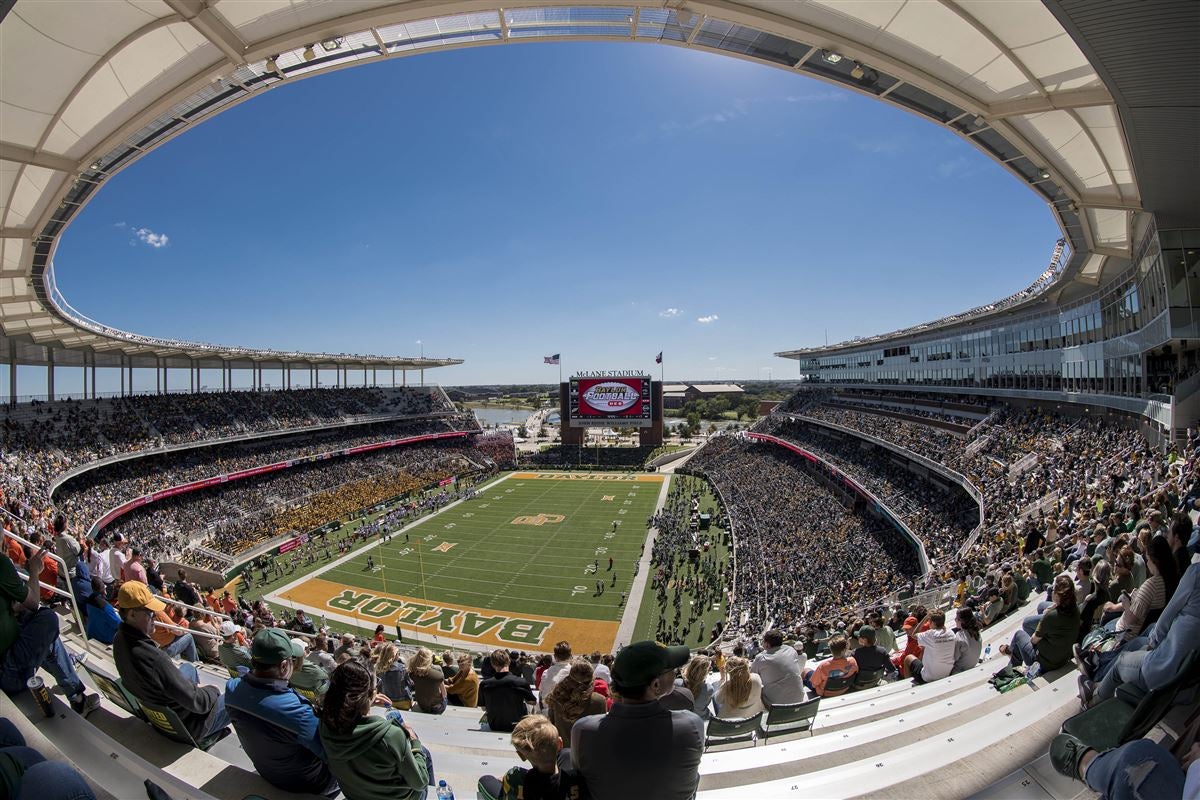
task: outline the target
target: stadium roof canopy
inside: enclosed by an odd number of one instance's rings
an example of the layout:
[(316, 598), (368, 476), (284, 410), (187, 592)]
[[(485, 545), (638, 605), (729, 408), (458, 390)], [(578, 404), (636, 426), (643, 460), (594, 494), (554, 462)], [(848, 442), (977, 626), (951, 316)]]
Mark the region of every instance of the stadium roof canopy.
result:
[(1058, 18), (1073, 0), (1050, 0), (1051, 4), (981, 0), (760, 0), (603, 5), (562, 0), (552, 7), (531, 3), (498, 4), (479, 0), (104, 0), (0, 0), (0, 87), (0, 328), (29, 353), (47, 345), (88, 351), (103, 365), (121, 357), (317, 361), (417, 368), (459, 361), (295, 353), (193, 343), (130, 334), (90, 320), (72, 309), (54, 285), (53, 256), (59, 236), (72, 217), (112, 175), (196, 123), (278, 84), (361, 63), (457, 47), (535, 41), (592, 40), (659, 42), (757, 61), (843, 86), (927, 117), (972, 142), (1043, 197), (1055, 215), (1072, 252), (1067, 266), (1053, 277), (1099, 281), (1094, 257), (1130, 255), (1131, 213), (1142, 208), (1142, 197), (1116, 100)]

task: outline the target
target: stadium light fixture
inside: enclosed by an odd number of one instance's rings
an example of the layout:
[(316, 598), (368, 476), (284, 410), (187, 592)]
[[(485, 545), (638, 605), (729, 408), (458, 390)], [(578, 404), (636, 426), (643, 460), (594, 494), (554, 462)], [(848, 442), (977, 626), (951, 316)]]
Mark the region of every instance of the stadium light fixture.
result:
[(307, 62), (313, 61), (316, 57), (316, 56), (313, 44), (308, 44), (303, 52), (303, 59)]
[(321, 45), (324, 50), (328, 52), (332, 52), (337, 50), (342, 46), (344, 39), (339, 37), (335, 37), (330, 39), (321, 41)]
[(823, 60), (830, 64), (838, 64), (843, 60), (843, 56), (835, 52), (827, 50), (821, 50), (821, 56)]
[(1051, 175), (1048, 169), (1044, 167), (1038, 168), (1038, 177), (1043, 180), (1050, 179)]
[(851, 77), (856, 80), (860, 80), (864, 77), (866, 73), (862, 65), (858, 62), (854, 62), (854, 65), (850, 72)]
[(277, 62), (278, 56), (276, 55), (268, 57), (265, 63), (265, 68), (268, 72), (272, 72), (277, 74), (281, 74), (278, 68)]

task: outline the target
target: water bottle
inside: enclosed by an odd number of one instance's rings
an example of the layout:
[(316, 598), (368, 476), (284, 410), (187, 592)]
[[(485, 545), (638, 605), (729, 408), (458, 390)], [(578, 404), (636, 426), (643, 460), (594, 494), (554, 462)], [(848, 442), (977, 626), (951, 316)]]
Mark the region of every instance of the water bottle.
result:
[(1041, 673), (1042, 669), (1040, 662), (1036, 660), (1027, 668), (1026, 675), (1027, 680), (1032, 680), (1038, 676)]
[(990, 643), (984, 649), (983, 657), (982, 661), (986, 661), (990, 659), (990, 656), (992, 651), (992, 647)]
[(454, 794), (452, 789), (445, 780), (439, 780), (436, 794), (437, 800), (454, 800)]

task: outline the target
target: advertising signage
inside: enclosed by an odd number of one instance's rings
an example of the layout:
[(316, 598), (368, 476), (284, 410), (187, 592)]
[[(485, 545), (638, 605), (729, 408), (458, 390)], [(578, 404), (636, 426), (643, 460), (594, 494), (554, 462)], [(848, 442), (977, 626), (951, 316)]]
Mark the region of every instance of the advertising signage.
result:
[(651, 380), (649, 376), (609, 374), (589, 377), (571, 377), (569, 385), (569, 427), (609, 427), (613, 426), (648, 427), (652, 425), (652, 407)]

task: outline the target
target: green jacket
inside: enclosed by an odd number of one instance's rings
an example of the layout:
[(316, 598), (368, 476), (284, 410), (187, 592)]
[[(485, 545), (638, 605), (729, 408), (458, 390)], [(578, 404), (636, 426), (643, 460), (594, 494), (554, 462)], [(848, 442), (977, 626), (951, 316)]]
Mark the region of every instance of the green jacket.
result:
[(404, 729), (383, 717), (370, 716), (360, 718), (350, 733), (336, 733), (323, 721), (320, 726), (320, 737), (326, 751), (329, 767), (338, 781), (347, 800), (415, 800), (426, 787), (428, 780), (428, 767), (416, 740), (410, 740)]

